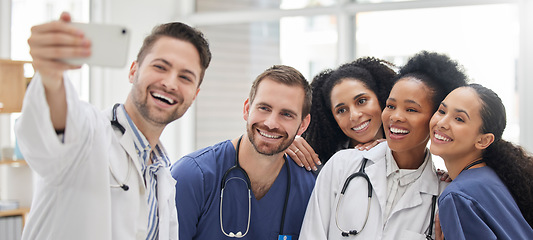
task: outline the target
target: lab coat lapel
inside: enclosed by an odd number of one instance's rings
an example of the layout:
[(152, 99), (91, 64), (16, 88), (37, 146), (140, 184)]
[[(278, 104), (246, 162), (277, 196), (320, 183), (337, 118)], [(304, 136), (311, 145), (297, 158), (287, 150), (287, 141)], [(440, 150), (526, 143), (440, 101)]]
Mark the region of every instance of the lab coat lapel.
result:
[(386, 162), (385, 155), (388, 148), (386, 143), (383, 143), (373, 148), (371, 151), (367, 151), (362, 155), (374, 163), (367, 166), (365, 170), (371, 181), (374, 191), (376, 197), (382, 210), (383, 213), (386, 205), (386, 191), (387, 187), (386, 180)]
[[(121, 145), (128, 155), (133, 161), (135, 167), (137, 171), (139, 181), (139, 186), (141, 186), (139, 190), (140, 194), (144, 194), (145, 190), (145, 185), (143, 179), (144, 179), (143, 174), (141, 171), (142, 169), (141, 165), (139, 161), (139, 158), (134, 145), (134, 137), (127, 121), (125, 114), (121, 109), (117, 109), (117, 119), (122, 126), (126, 129), (125, 133), (121, 135), (121, 133), (117, 130), (115, 130), (118, 138)], [(112, 118), (112, 110), (106, 110), (109, 120), (113, 119)]]
[(380, 209), (384, 210), (386, 205), (386, 193), (385, 189), (387, 188), (386, 181), (386, 165), (384, 159), (380, 159), (372, 165), (366, 168), (366, 172), (370, 179), (374, 190), (374, 193), (380, 205)]

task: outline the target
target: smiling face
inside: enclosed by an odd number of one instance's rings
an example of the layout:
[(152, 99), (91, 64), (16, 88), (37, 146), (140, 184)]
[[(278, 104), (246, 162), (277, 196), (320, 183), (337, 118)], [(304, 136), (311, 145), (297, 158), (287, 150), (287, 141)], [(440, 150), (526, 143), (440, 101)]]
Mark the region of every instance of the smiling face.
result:
[(244, 118), (247, 122), (247, 136), (257, 152), (266, 155), (274, 155), (282, 152), (291, 145), (295, 136), (303, 133), (309, 124), (310, 116), (308, 115), (302, 119), (302, 108), (304, 101), (304, 90), (298, 86), (289, 86), (273, 81), (267, 77), (260, 82), (254, 99), (252, 103), (246, 100), (244, 108)]
[(332, 88), (330, 99), (331, 101), (331, 111), (338, 125), (346, 136), (351, 139), (351, 147), (361, 143), (365, 143), (384, 136), (381, 136), (381, 108), (376, 94), (365, 86), (362, 82), (355, 79), (344, 79)]
[(386, 103), (386, 106), (382, 114), (382, 119), (388, 144), (393, 152), (403, 152), (412, 151), (417, 154), (424, 153), (429, 138), (429, 121), (433, 114), (433, 104), (431, 99), (430, 90), (424, 83), (411, 77), (399, 79), (392, 89)]
[(435, 113), (430, 122), (431, 136), (431, 140), (430, 151), (434, 154), (440, 156), (447, 162), (454, 161), (458, 161), (462, 159), (474, 159), (481, 155), (481, 150), (477, 148), (478, 144), (486, 134), (481, 133), (482, 120), (480, 112), (482, 105), (481, 101), (475, 90), (467, 87), (463, 87), (454, 90), (442, 101), (437, 112)]
[(133, 85), (125, 105), (128, 112), (136, 124), (139, 125), (139, 120), (143, 121), (155, 126), (163, 126), (181, 117), (187, 110), (197, 95), (201, 71), (200, 58), (196, 49), (191, 43), (181, 40), (164, 36), (157, 40), (142, 62), (134, 62), (131, 67), (129, 76), (130, 81)]

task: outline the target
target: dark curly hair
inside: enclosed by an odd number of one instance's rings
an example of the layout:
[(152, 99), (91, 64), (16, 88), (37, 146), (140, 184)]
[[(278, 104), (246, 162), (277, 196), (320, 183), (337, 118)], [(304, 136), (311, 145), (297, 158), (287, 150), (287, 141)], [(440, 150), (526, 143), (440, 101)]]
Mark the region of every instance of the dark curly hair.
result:
[(439, 105), (451, 91), (458, 87), (465, 86), (467, 83), (467, 78), (462, 67), (456, 61), (452, 60), (446, 55), (433, 52), (422, 51), (411, 58), (406, 65), (401, 68), (397, 77), (396, 78), (396, 82), (401, 79), (413, 78), (423, 82), (430, 89), (432, 97), (432, 102), (434, 106), (433, 113), (437, 110)]
[(489, 167), (493, 169), (504, 183), (510, 191), (522, 213), (530, 226), (533, 226), (533, 157), (521, 147), (502, 139), (502, 135), (506, 125), (506, 112), (502, 101), (495, 92), (478, 84), (471, 84), (466, 87), (472, 88), (478, 95), (482, 103), (480, 111), (482, 121), (482, 125), (480, 131), (483, 133), (492, 133), (495, 138), (493, 143), (483, 151), (483, 159)]
[(311, 112), (311, 121), (309, 126), (302, 136), (304, 137), (318, 155), (323, 164), (336, 152), (341, 149), (345, 148), (350, 139), (341, 130), (333, 116), (331, 109), (331, 103), (330, 99), (332, 88), (346, 79), (353, 79), (362, 82), (366, 87), (374, 92), (378, 98), (379, 103), (382, 110), (385, 106), (385, 102), (391, 90), (396, 73), (390, 67), (392, 64), (383, 60), (371, 57), (363, 57), (352, 62), (341, 65), (336, 70), (327, 69), (315, 76), (311, 84), (313, 92), (313, 96)]

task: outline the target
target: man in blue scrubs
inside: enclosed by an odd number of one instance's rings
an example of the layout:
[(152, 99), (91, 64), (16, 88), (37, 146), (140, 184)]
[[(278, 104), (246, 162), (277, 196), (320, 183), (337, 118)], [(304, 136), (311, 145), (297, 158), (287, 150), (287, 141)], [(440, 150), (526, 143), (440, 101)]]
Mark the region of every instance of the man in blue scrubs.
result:
[[(281, 65), (276, 65), (268, 69), (257, 77), (252, 86), (249, 97), (244, 103), (243, 117), (246, 122), (246, 133), (232, 140), (228, 140), (194, 152), (177, 161), (171, 168), (172, 176), (177, 180), (176, 189), (176, 203), (178, 214), (180, 240), (199, 239), (231, 239), (235, 237), (258, 240), (263, 239), (297, 239), (307, 204), (315, 182), (313, 174), (298, 166), (284, 152), (292, 143), (296, 135), (302, 134), (310, 123), (311, 89), (305, 78), (294, 68)], [(222, 184), (226, 185), (221, 198)]]

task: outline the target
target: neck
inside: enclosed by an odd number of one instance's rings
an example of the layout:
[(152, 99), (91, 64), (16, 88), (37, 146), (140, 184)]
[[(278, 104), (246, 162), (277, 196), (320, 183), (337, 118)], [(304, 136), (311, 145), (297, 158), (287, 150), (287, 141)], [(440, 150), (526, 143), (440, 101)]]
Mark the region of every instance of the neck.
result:
[(142, 115), (137, 109), (132, 102), (128, 99), (124, 105), (126, 111), (135, 125), (148, 141), (151, 147), (153, 147), (159, 143), (159, 138), (161, 134), (165, 127), (149, 123)]
[(400, 169), (418, 169), (423, 163), (425, 159), (426, 153), (426, 149), (424, 148), (422, 149), (415, 149), (411, 151), (402, 152), (392, 151), (392, 154), (397, 164)]
[(371, 140), (367, 142), (360, 142), (354, 139), (350, 138), (349, 141), (349, 148), (353, 148), (358, 145), (360, 144), (364, 144), (368, 143), (373, 142), (380, 139), (385, 139), (382, 128), (382, 126), (377, 132), (374, 138)]
[[(461, 157), (445, 156), (441, 156), (443, 159), (445, 163), (449, 175), (451, 179), (455, 179), (463, 170), (466, 167), (470, 164), (478, 160), (481, 160), (482, 158), (481, 154), (472, 154), (472, 155)], [(485, 163), (481, 163), (473, 166), (469, 168), (469, 169), (482, 167), (487, 165)]]
[[(259, 200), (266, 194), (274, 182), (285, 162), (283, 156), (283, 152), (270, 156), (258, 153), (249, 140), (247, 134), (243, 135), (239, 150), (239, 164), (247, 173), (249, 177), (255, 197)], [(235, 139), (231, 141), (236, 147), (238, 139)]]

